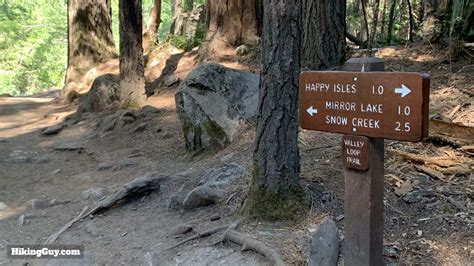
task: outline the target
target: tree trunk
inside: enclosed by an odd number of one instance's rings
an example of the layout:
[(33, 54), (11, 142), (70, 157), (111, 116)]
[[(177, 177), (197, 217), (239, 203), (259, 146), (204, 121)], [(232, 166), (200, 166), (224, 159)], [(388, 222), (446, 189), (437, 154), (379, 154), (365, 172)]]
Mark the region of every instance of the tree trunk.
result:
[(377, 44), (377, 29), (379, 17), (380, 1), (381, 0), (374, 0), (373, 11), (373, 19), (371, 35), (371, 43), (373, 43), (369, 46), (372, 47), (376, 44)]
[(94, 1), (82, 0), (69, 0), (68, 5), (68, 65), (65, 80), (65, 85), (63, 93), (67, 98), (70, 92), (79, 92), (75, 85), (81, 82), (88, 70), (117, 56), (112, 34), (111, 26), (112, 22), (111, 17), (111, 9), (110, 0), (98, 0)]
[(395, 11), (397, 0), (391, 0), (391, 7), (390, 7), (387, 30), (387, 44), (390, 45), (392, 41), (392, 35), (393, 25), (395, 17)]
[(120, 18), (120, 99), (123, 106), (129, 108), (137, 108), (144, 104), (146, 99), (145, 92), (144, 66), (142, 40), (142, 15), (141, 0), (119, 0)]
[(387, 2), (389, 0), (383, 0), (382, 16), (381, 27), (380, 34), (380, 38), (383, 38), (385, 33), (386, 18), (386, 14)]
[(171, 11), (173, 19), (173, 20), (170, 27), (170, 34), (172, 35), (176, 35), (176, 24), (179, 17), (183, 12), (181, 4), (181, 0), (171, 0), (170, 3), (171, 7)]
[(414, 18), (413, 13), (412, 6), (410, 2), (410, 0), (406, 0), (408, 9), (409, 19), (408, 39), (408, 40), (411, 44), (413, 41), (413, 36), (414, 22)]
[(298, 145), (298, 80), (300, 68), (300, 23), (301, 7), (300, 1), (288, 0), (263, 0), (264, 10), (262, 38), (262, 65), (256, 139), (254, 154), (254, 166), (251, 186), (242, 210), (245, 215), (260, 217), (264, 219), (291, 219), (306, 207), (303, 203), (304, 193), (299, 183), (299, 176), (300, 170)]
[(360, 24), (360, 33), (359, 37), (364, 41), (368, 41), (366, 42), (369, 43), (368, 36), (369, 32), (368, 30), (367, 19), (368, 21), (366, 6), (367, 8), (367, 1), (369, 0), (359, 0), (360, 2), (360, 6), (359, 4), (360, 10), (359, 8)]
[(194, 2), (193, 0), (185, 0), (184, 3), (184, 11), (187, 12), (193, 10)]
[(346, 43), (345, 40), (345, 32), (346, 28), (345, 19), (346, 7), (345, 0), (328, 0), (324, 1), (314, 0), (302, 0), (302, 35), (301, 64), (303, 69), (322, 70), (330, 68), (344, 63)]
[(154, 4), (150, 12), (145, 31), (144, 30), (143, 37), (143, 43), (144, 47), (143, 48), (145, 53), (149, 52), (155, 45), (156, 44), (157, 34), (161, 20), (161, 0), (154, 0)]
[(212, 0), (207, 0), (205, 9), (206, 13), (206, 36), (200, 52), (201, 56), (207, 57), (209, 55), (222, 50), (226, 48), (236, 46), (241, 44), (254, 45), (258, 42), (258, 26), (256, 14), (256, 0), (222, 0), (218, 1)]
[(423, 28), (422, 33), (425, 41), (432, 43), (434, 43), (438, 41), (445, 35), (447, 27), (445, 19), (449, 17), (448, 15), (450, 4), (452, 4), (452, 0), (423, 0), (424, 8), (425, 13), (423, 17)]

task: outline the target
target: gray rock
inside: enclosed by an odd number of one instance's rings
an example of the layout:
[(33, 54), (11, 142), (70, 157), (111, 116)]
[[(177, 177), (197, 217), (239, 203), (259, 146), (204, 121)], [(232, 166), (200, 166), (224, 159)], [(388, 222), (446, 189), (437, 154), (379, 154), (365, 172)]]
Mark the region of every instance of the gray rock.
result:
[(128, 159), (124, 159), (120, 161), (118, 165), (118, 170), (119, 170), (133, 166), (137, 165), (137, 162), (133, 160)]
[(70, 201), (61, 201), (57, 199), (52, 199), (52, 201), (51, 199), (49, 203), (51, 207), (52, 206), (56, 206), (63, 205), (70, 203)]
[(56, 144), (54, 147), (55, 150), (64, 151), (74, 151), (84, 149), (84, 146), (82, 142), (76, 141), (66, 141), (68, 142), (64, 142)]
[(3, 210), (4, 210), (8, 209), (8, 207), (4, 202), (0, 202), (0, 211)]
[(191, 225), (187, 224), (181, 224), (175, 227), (171, 230), (170, 236), (173, 236), (182, 235), (190, 232), (193, 231), (193, 227)]
[(186, 192), (180, 191), (181, 192), (177, 192), (171, 195), (168, 201), (168, 207), (167, 205), (168, 210), (178, 210), (182, 208), (185, 197), (186, 199), (187, 194)]
[(50, 157), (46, 154), (39, 156), (35, 159), (34, 163), (37, 164), (42, 164), (47, 163), (51, 161)]
[(229, 184), (237, 178), (241, 176), (245, 173), (245, 168), (240, 165), (235, 163), (231, 163), (223, 166), (223, 167), (211, 169), (206, 175), (202, 177), (202, 178), (198, 185), (204, 185), (210, 187), (218, 188), (222, 188)]
[(124, 126), (135, 122), (137, 118), (137, 117), (134, 111), (132, 110), (127, 110), (121, 114), (119, 118), (120, 124), (122, 126)]
[(97, 200), (102, 198), (106, 192), (106, 189), (101, 187), (93, 187), (83, 191), (81, 194), (84, 199)]
[(180, 79), (174, 75), (170, 75), (172, 76), (168, 76), (164, 77), (163, 81), (163, 85), (166, 87), (170, 87), (180, 82)]
[(191, 72), (180, 85), (175, 96), (177, 113), (184, 133), (187, 148), (194, 151), (199, 151), (205, 149), (220, 149), (228, 145), (234, 138), (240, 124), (240, 119), (253, 119), (257, 112), (259, 77), (258, 75), (228, 68), (218, 64), (211, 63), (201, 65)]
[(53, 172), (52, 170), (52, 174), (59, 174), (61, 171), (61, 169), (55, 169)]
[(54, 125), (44, 129), (41, 133), (41, 135), (49, 136), (51, 135), (55, 135), (62, 131), (65, 127), (66, 126), (62, 123), (60, 124)]
[(18, 218), (18, 224), (19, 226), (23, 226), (25, 222), (25, 215), (20, 215)]
[(316, 231), (311, 238), (311, 254), (308, 261), (308, 265), (328, 266), (337, 265), (339, 252), (339, 236), (338, 229), (334, 221), (329, 218), (325, 218), (318, 227)]
[(113, 165), (109, 163), (99, 163), (98, 168), (97, 170), (99, 171), (103, 171), (112, 169), (113, 167)]
[(118, 75), (106, 74), (107, 75), (100, 76), (95, 79), (89, 91), (85, 96), (81, 98), (81, 102), (79, 106), (77, 111), (78, 117), (82, 117), (84, 113), (99, 112), (104, 110), (111, 105), (119, 102), (119, 84), (120, 80)]
[(5, 162), (9, 163), (18, 164), (26, 163), (30, 161), (30, 156), (29, 158), (28, 153), (22, 150), (15, 150), (11, 152)]
[(146, 105), (138, 112), (138, 116), (142, 118), (149, 117), (147, 116), (155, 115), (160, 113), (162, 112), (158, 109), (152, 106), (148, 105)]
[(215, 189), (203, 186), (199, 186), (189, 192), (183, 202), (183, 207), (185, 210), (189, 210), (210, 205), (215, 204), (222, 196), (222, 191)]
[(106, 116), (102, 122), (102, 127), (101, 131), (103, 135), (105, 133), (111, 131), (115, 128), (116, 124), (117, 118), (116, 114), (112, 114), (107, 116)]
[(101, 234), (99, 229), (91, 222), (89, 222), (85, 224), (83, 228), (86, 233), (94, 237), (96, 237), (100, 235)]
[(140, 133), (144, 131), (145, 131), (146, 127), (147, 129), (147, 124), (145, 123), (141, 123), (135, 127), (130, 131), (133, 133)]
[(49, 203), (43, 200), (37, 199), (30, 199), (32, 200), (28, 201), (28, 206), (32, 208), (33, 209), (43, 209), (49, 207), (50, 207)]

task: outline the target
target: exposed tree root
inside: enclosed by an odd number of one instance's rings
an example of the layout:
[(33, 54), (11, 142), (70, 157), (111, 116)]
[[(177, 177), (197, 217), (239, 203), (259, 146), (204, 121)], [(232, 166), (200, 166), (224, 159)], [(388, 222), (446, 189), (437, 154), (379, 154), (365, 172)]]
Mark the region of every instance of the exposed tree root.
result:
[(265, 245), (264, 243), (244, 235), (237, 233), (234, 229), (230, 229), (225, 232), (224, 236), (224, 240), (228, 240), (238, 244), (242, 245), (242, 251), (250, 249), (262, 254), (270, 260), (273, 264), (277, 266), (281, 266), (286, 265), (277, 251)]
[(103, 212), (113, 207), (120, 206), (135, 198), (145, 195), (155, 190), (159, 189), (161, 183), (168, 179), (168, 176), (159, 175), (158, 173), (149, 173), (141, 177), (136, 179), (126, 184), (118, 191), (114, 194), (110, 195), (96, 203), (94, 207), (87, 211), (87, 206), (82, 210), (79, 216), (70, 221), (57, 232), (50, 236), (45, 242), (45, 244), (52, 244), (58, 237), (75, 223), (91, 215)]
[(172, 249), (182, 245), (190, 241), (201, 238), (210, 236), (220, 231), (232, 228), (232, 226), (236, 227), (237, 225), (235, 224), (239, 222), (238, 221), (236, 222), (235, 222), (230, 225), (216, 227), (197, 234), (184, 240), (169, 248), (167, 249)]

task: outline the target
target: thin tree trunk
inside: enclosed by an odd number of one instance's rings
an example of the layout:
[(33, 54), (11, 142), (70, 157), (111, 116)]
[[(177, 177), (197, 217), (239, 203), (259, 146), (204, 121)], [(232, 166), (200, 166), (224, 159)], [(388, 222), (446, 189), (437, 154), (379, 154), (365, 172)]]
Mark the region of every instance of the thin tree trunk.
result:
[(413, 41), (413, 37), (414, 23), (414, 19), (413, 15), (412, 6), (410, 2), (410, 0), (406, 0), (407, 6), (408, 7), (409, 21), (408, 39), (408, 40), (411, 44)]
[(175, 35), (176, 33), (176, 27), (177, 21), (182, 13), (183, 11), (181, 3), (181, 0), (171, 0), (170, 3), (172, 10), (173, 19), (170, 28), (170, 33), (171, 35)]
[(345, 41), (345, 33), (346, 25), (345, 20), (346, 6), (344, 0), (321, 1), (317, 0), (302, 0), (302, 34), (301, 57), (303, 69), (320, 70), (326, 69), (343, 64), (344, 62), (346, 44)]
[(123, 106), (129, 108), (136, 108), (142, 106), (146, 99), (145, 92), (144, 65), (142, 39), (142, 13), (141, 0), (119, 0), (120, 18), (120, 99)]
[(372, 45), (369, 46), (373, 47), (377, 42), (377, 29), (379, 16), (380, 0), (374, 0), (373, 13), (373, 19), (371, 35), (371, 39)]
[(389, 0), (383, 0), (382, 18), (381, 24), (380, 37), (381, 38), (383, 38), (385, 33), (386, 18), (386, 14), (387, 2)]
[(65, 85), (63, 95), (67, 97), (72, 91), (78, 92), (77, 84), (82, 82), (82, 79), (90, 69), (113, 58), (117, 57), (115, 46), (113, 39), (111, 27), (112, 24), (110, 0), (98, 0), (94, 1), (82, 0), (69, 0), (68, 5), (68, 65), (65, 78)]
[(299, 183), (299, 176), (300, 170), (298, 145), (298, 79), (300, 68), (300, 8), (301, 2), (292, 0), (263, 0), (264, 10), (262, 38), (262, 70), (261, 74), (258, 118), (254, 156), (254, 170), (250, 189), (243, 207), (243, 213), (250, 216), (257, 216), (267, 219), (292, 219), (296, 213), (302, 209), (302, 200), (304, 194)]
[(391, 4), (389, 15), (387, 34), (387, 44), (390, 45), (392, 41), (392, 35), (393, 25), (394, 21), (395, 11), (397, 0), (390, 0), (392, 1)]
[(145, 31), (144, 30), (143, 37), (143, 43), (144, 47), (143, 48), (145, 53), (149, 52), (155, 45), (157, 38), (157, 34), (161, 20), (161, 0), (154, 0), (154, 4), (150, 12)]

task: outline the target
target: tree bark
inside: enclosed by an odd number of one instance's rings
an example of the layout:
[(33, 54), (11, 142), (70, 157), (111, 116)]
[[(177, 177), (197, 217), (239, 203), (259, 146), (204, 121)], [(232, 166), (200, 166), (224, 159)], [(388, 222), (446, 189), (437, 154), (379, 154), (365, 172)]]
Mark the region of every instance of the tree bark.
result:
[(154, 3), (152, 8), (150, 12), (146, 27), (146, 28), (143, 34), (143, 43), (144, 47), (143, 48), (145, 53), (150, 51), (155, 45), (156, 44), (157, 34), (161, 20), (161, 0), (154, 0)]
[(171, 7), (171, 11), (173, 19), (173, 20), (170, 27), (170, 33), (171, 35), (175, 35), (176, 27), (177, 20), (179, 17), (183, 12), (181, 2), (181, 0), (171, 0), (170, 3)]
[(383, 38), (385, 33), (386, 18), (385, 13), (386, 15), (387, 1), (389, 0), (383, 0), (382, 17), (381, 23), (380, 38)]
[(390, 45), (392, 41), (392, 35), (393, 25), (395, 17), (395, 11), (397, 0), (391, 0), (391, 5), (389, 13), (388, 23), (387, 30), (387, 44)]
[(290, 219), (303, 208), (302, 200), (305, 196), (299, 183), (300, 160), (297, 142), (298, 138), (298, 80), (300, 68), (300, 25), (301, 5), (300, 1), (288, 0), (263, 0), (264, 10), (262, 38), (262, 64), (256, 137), (254, 156), (254, 166), (251, 186), (242, 210), (245, 215), (256, 216), (266, 219)]
[(141, 0), (119, 0), (120, 18), (120, 98), (122, 106), (130, 108), (137, 108), (144, 104), (146, 99), (145, 92), (144, 66), (142, 40), (142, 15)]
[(229, 47), (233, 47), (241, 44), (254, 45), (258, 42), (258, 26), (256, 14), (256, 0), (207, 0), (205, 8), (206, 14), (206, 36), (200, 51), (201, 57), (206, 57), (211, 54)]
[(346, 5), (346, 0), (327, 0), (323, 1), (315, 0), (303, 0), (302, 3), (302, 41), (301, 58), (302, 69), (321, 70), (344, 64), (345, 50), (346, 45), (345, 38), (346, 25), (345, 21)]
[(409, 19), (408, 39), (408, 40), (411, 44), (413, 41), (413, 37), (414, 23), (414, 19), (412, 7), (410, 0), (406, 0), (407, 5), (408, 9)]
[(372, 30), (370, 35), (371, 37), (371, 44), (368, 46), (373, 47), (376, 43), (377, 45), (377, 29), (379, 17), (380, 1), (381, 0), (374, 0), (373, 9), (373, 17)]
[(65, 80), (65, 85), (63, 95), (68, 96), (68, 94), (74, 91), (78, 94), (77, 88), (73, 85), (81, 82), (82, 78), (84, 77), (88, 70), (117, 56), (112, 34), (111, 23), (112, 25), (110, 0), (98, 0), (94, 1), (82, 0), (68, 0), (68, 63)]

